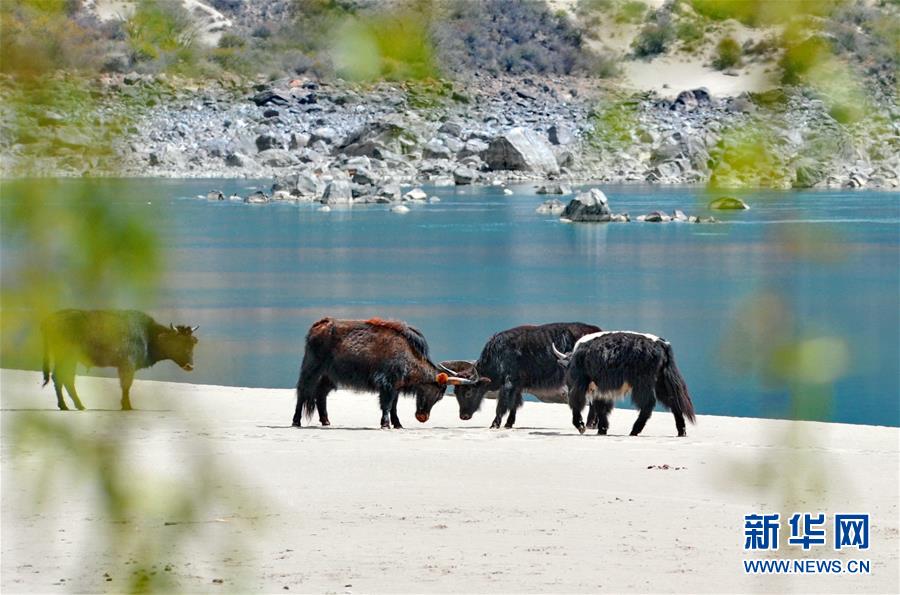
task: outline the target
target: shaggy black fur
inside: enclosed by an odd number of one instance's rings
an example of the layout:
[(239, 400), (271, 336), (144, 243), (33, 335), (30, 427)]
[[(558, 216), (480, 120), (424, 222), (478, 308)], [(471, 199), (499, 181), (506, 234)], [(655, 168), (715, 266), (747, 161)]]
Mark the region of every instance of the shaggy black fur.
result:
[(515, 422), (517, 409), (523, 405), (522, 396), (523, 392), (534, 394), (543, 400), (565, 402), (564, 370), (560, 367), (551, 345), (564, 350), (571, 350), (578, 339), (584, 335), (600, 331), (596, 326), (576, 322), (519, 326), (495, 334), (488, 340), (476, 362), (461, 371), (451, 367), (460, 362), (444, 362), (462, 376), (472, 377), (477, 373), (483, 380), (477, 384), (455, 387), (455, 394), (458, 401), (461, 420), (467, 420), (479, 409), (487, 391), (499, 391), (496, 413), (491, 428), (499, 428), (505, 414), (510, 412), (505, 427), (512, 428)]
[(297, 401), (292, 424), (299, 427), (304, 413), (308, 419), (317, 409), (321, 425), (330, 425), (327, 410), (327, 396), (334, 388), (341, 387), (379, 393), (382, 414), (381, 428), (402, 428), (396, 409), (399, 394), (413, 394), (416, 398), (416, 418), (423, 423), (427, 420), (434, 404), (442, 398), (446, 389), (446, 376), (428, 359), (428, 345), (422, 333), (402, 322), (377, 319), (363, 320), (339, 320), (326, 318), (314, 323), (307, 334), (305, 351), (296, 388)]
[(582, 433), (586, 430), (581, 415), (589, 386), (593, 383), (597, 388), (594, 398), (599, 407), (598, 434), (606, 434), (608, 427), (608, 416), (615, 402), (609, 398), (600, 398), (605, 392), (606, 396), (631, 392), (633, 403), (641, 410), (631, 432), (632, 437), (641, 432), (650, 416), (657, 400), (673, 412), (678, 436), (686, 436), (685, 417), (694, 424), (695, 418), (693, 406), (687, 387), (676, 365), (671, 347), (667, 341), (652, 339), (636, 333), (617, 332), (606, 334), (582, 344), (569, 358), (565, 381), (569, 388), (569, 401), (573, 414), (573, 424)]
[(53, 362), (53, 380), (59, 409), (67, 410), (62, 391), (63, 385), (78, 410), (85, 409), (75, 390), (76, 367), (79, 362), (88, 367), (117, 367), (122, 392), (121, 405), (123, 410), (131, 410), (130, 388), (136, 370), (150, 367), (159, 361), (170, 359), (187, 371), (193, 370), (193, 349), (198, 340), (192, 333), (197, 329), (189, 326), (162, 326), (140, 311), (99, 310), (91, 311), (69, 309), (56, 312), (41, 323), (44, 344), (43, 367), (43, 385), (47, 384), (50, 378), (51, 358)]

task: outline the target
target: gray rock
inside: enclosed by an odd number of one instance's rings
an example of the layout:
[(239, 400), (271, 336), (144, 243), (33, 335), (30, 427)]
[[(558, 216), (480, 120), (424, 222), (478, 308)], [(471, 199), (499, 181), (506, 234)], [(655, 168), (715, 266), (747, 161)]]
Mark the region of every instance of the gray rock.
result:
[(654, 211), (644, 216), (642, 220), (646, 222), (668, 222), (672, 219), (667, 215), (659, 211)]
[[(391, 202), (401, 200), (401, 190), (399, 184), (386, 184), (377, 189), (375, 195), (377, 199), (384, 199), (384, 201)], [(379, 200), (378, 202), (383, 202)]]
[(476, 138), (471, 138), (465, 142), (463, 148), (459, 153), (459, 157), (461, 158), (469, 156), (481, 156), (489, 147), (488, 143)]
[(289, 101), (287, 98), (271, 90), (265, 90), (255, 95), (251, 99), (256, 105), (261, 107), (267, 105), (287, 105)]
[(281, 139), (274, 135), (269, 133), (265, 133), (257, 136), (255, 143), (258, 151), (261, 152), (272, 149), (283, 149), (283, 144)]
[(467, 167), (458, 167), (453, 172), (454, 181), (456, 185), (468, 185), (473, 183), (477, 177), (477, 172), (471, 168)]
[(548, 130), (548, 140), (554, 145), (567, 145), (575, 142), (575, 135), (573, 129), (565, 123), (559, 123), (551, 126)]
[(207, 193), (206, 198), (208, 200), (216, 201), (220, 201), (225, 200), (225, 196), (222, 192), (217, 190), (214, 190)]
[(492, 140), (482, 157), (492, 170), (516, 170), (549, 174), (559, 174), (559, 168), (555, 156), (547, 143), (533, 130), (517, 126)]
[(573, 191), (569, 185), (561, 183), (544, 184), (537, 188), (536, 194), (569, 194)]
[(608, 203), (608, 199), (602, 191), (596, 188), (593, 188), (588, 191), (580, 193), (568, 203), (561, 215), (562, 218), (575, 222), (608, 222), (611, 218), (611, 214)]
[(460, 123), (450, 121), (445, 122), (439, 127), (438, 132), (457, 138), (462, 138), (463, 129)]
[(243, 198), (236, 194), (233, 194), (228, 196), (228, 200), (231, 201), (238, 201), (242, 202)]
[(290, 136), (289, 148), (292, 150), (296, 150), (308, 146), (310, 142), (311, 137), (309, 134), (301, 133), (292, 133)]
[(402, 205), (396, 205), (391, 208), (391, 212), (395, 213), (402, 214), (410, 212), (410, 208), (406, 206), (401, 204)]
[(430, 159), (449, 159), (452, 155), (451, 151), (440, 139), (434, 138), (429, 141), (423, 148), (422, 152), (423, 158)]
[(272, 167), (287, 167), (295, 163), (295, 158), (289, 151), (282, 149), (269, 149), (259, 153), (257, 156), (258, 161), (264, 165)]
[(684, 222), (688, 221), (688, 216), (682, 211), (677, 209), (673, 211), (672, 217), (671, 217), (673, 221), (677, 221)]
[(374, 185), (377, 181), (377, 176), (372, 171), (365, 167), (361, 167), (354, 170), (353, 171), (351, 178), (354, 183), (364, 185)]
[(243, 202), (250, 204), (264, 204), (269, 202), (269, 196), (262, 191), (255, 191), (246, 198)]
[(420, 188), (414, 188), (409, 191), (403, 195), (403, 199), (407, 201), (425, 201), (427, 198), (427, 194)]
[(310, 145), (320, 141), (328, 145), (336, 143), (338, 139), (338, 133), (334, 128), (326, 126), (322, 126), (311, 131), (310, 140)]
[(539, 214), (560, 215), (565, 211), (566, 207), (560, 200), (555, 198), (543, 202), (543, 203), (536, 208), (535, 212)]
[(339, 204), (348, 204), (352, 202), (352, 188), (349, 180), (340, 178), (342, 179), (336, 179), (326, 185), (321, 201), (330, 205)]
[(720, 197), (713, 200), (709, 203), (708, 208), (716, 210), (745, 210), (750, 208), (745, 202), (738, 198), (732, 197)]

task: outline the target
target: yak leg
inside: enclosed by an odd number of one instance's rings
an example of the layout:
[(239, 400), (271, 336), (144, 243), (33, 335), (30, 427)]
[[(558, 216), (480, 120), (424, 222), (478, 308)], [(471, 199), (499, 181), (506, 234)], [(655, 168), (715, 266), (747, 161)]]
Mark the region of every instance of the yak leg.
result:
[(582, 435), (585, 431), (586, 427), (582, 417), (582, 411), (586, 403), (586, 392), (589, 384), (589, 380), (585, 378), (580, 378), (575, 380), (569, 390), (568, 396), (568, 400), (572, 414), (572, 423)]
[(60, 410), (69, 410), (65, 402), (63, 392), (63, 384), (67, 379), (69, 374), (68, 365), (61, 362), (57, 362), (53, 371), (52, 378), (57, 399), (57, 405)]
[(75, 374), (73, 369), (64, 379), (64, 384), (67, 391), (75, 406), (79, 410), (85, 410), (85, 407), (80, 400), (75, 387)]
[(381, 429), (391, 429), (391, 420), (390, 418), (391, 410), (396, 408), (396, 401), (398, 398), (399, 394), (395, 389), (389, 388), (380, 390), (379, 397), (382, 414), (381, 421)]
[(514, 403), (510, 397), (513, 392), (513, 387), (508, 381), (501, 386), (497, 400), (496, 413), (495, 417), (491, 425), (491, 429), (496, 429), (500, 427), (504, 417), (509, 409), (510, 405)]
[(678, 437), (686, 437), (686, 432), (685, 421), (681, 411), (675, 410), (673, 409), (672, 411), (675, 421), (677, 432)]
[(634, 402), (639, 406), (640, 412), (638, 417), (634, 424), (630, 436), (638, 436), (652, 414), (656, 399), (655, 396), (655, 391), (651, 388), (640, 386), (634, 386), (632, 394)]
[(391, 423), (394, 429), (402, 429), (403, 426), (400, 422), (397, 412), (397, 406), (399, 399), (399, 394), (398, 397), (394, 399), (391, 409), (390, 414)]
[[(327, 377), (323, 377), (319, 382), (316, 388), (315, 398), (317, 411), (319, 415), (320, 423), (323, 426), (330, 426), (330, 422), (327, 411), (327, 396), (335, 387)], [(299, 427), (299, 420), (297, 420), (297, 424)]]
[(522, 406), (523, 403), (521, 390), (517, 390), (513, 393), (510, 405), (510, 410), (505, 427), (509, 429), (513, 428), (516, 420), (517, 409)]
[(121, 410), (125, 411), (133, 409), (130, 401), (130, 388), (132, 384), (135, 372), (133, 368), (129, 366), (122, 366), (118, 370), (120, 385), (122, 391), (121, 402)]
[(590, 402), (586, 424), (586, 429), (596, 429), (598, 426), (598, 409), (597, 400)]
[(595, 426), (598, 431), (598, 435), (606, 435), (608, 430), (609, 424), (608, 416), (613, 408), (614, 403), (610, 400), (600, 399), (601, 400), (596, 400), (591, 403), (591, 411), (595, 416)]

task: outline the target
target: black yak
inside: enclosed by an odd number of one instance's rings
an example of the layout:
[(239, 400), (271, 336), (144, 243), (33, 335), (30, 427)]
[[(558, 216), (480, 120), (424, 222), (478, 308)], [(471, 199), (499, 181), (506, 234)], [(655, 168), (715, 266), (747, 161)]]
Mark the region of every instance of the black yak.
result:
[(686, 436), (685, 417), (695, 424), (694, 408), (686, 385), (676, 365), (670, 344), (657, 336), (627, 331), (607, 331), (586, 335), (580, 339), (571, 351), (563, 353), (554, 345), (553, 350), (566, 370), (569, 403), (573, 413), (573, 424), (582, 434), (586, 430), (581, 414), (585, 404), (586, 394), (593, 383), (592, 401), (598, 405), (598, 434), (606, 434), (608, 429), (608, 416), (614, 405), (614, 401), (630, 392), (640, 412), (631, 432), (634, 437), (642, 431), (658, 400), (673, 412), (678, 436)]
[(340, 320), (325, 318), (313, 324), (307, 335), (304, 355), (296, 388), (297, 398), (293, 426), (301, 426), (304, 408), (308, 419), (317, 408), (320, 422), (324, 426), (330, 425), (326, 405), (328, 393), (338, 387), (379, 393), (382, 414), (381, 428), (402, 428), (396, 410), (399, 393), (413, 393), (416, 398), (416, 419), (424, 424), (428, 419), (433, 405), (442, 398), (448, 384), (466, 384), (470, 380), (452, 376), (436, 367), (429, 358), (427, 342), (420, 331), (402, 322), (377, 319), (364, 320)]
[(508, 410), (509, 414), (505, 427), (512, 428), (515, 422), (517, 409), (523, 405), (522, 394), (527, 392), (546, 402), (566, 402), (564, 371), (559, 365), (552, 349), (552, 344), (561, 345), (565, 349), (572, 349), (579, 337), (600, 331), (596, 326), (577, 322), (519, 326), (495, 334), (486, 343), (478, 360), (474, 362), (458, 361), (447, 361), (440, 364), (450, 373), (474, 381), (467, 385), (459, 386), (454, 389), (459, 406), (459, 417), (467, 421), (480, 407), (483, 400), (488, 392), (499, 392), (495, 417), (490, 428), (499, 428)]
[(43, 386), (49, 382), (51, 358), (53, 362), (53, 380), (59, 409), (68, 410), (62, 394), (64, 385), (77, 410), (85, 408), (78, 396), (75, 387), (76, 366), (79, 362), (88, 367), (117, 367), (122, 393), (121, 410), (132, 410), (129, 393), (136, 370), (149, 367), (160, 361), (170, 359), (186, 371), (193, 370), (193, 349), (199, 340), (192, 334), (199, 327), (162, 325), (146, 314), (132, 310), (84, 310), (66, 309), (52, 314), (41, 324), (44, 344), (43, 367)]

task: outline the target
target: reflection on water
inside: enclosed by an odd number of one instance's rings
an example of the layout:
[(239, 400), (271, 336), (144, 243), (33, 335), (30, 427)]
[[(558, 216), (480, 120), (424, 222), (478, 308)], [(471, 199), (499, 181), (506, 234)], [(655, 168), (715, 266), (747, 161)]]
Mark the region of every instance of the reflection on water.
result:
[[(167, 364), (142, 372), (139, 377), (234, 385), (290, 388), (296, 379), (307, 327), (321, 316), (365, 318), (372, 316), (403, 318), (426, 333), (435, 359), (475, 358), (490, 334), (518, 324), (570, 320), (650, 332), (671, 341), (700, 413), (779, 417), (790, 415), (788, 397), (722, 364), (718, 353), (743, 301), (767, 283), (787, 295), (807, 331), (822, 330), (845, 337), (851, 351), (851, 371), (836, 384), (831, 420), (900, 426), (900, 346), (898, 342), (898, 294), (900, 290), (900, 200), (895, 192), (761, 192), (745, 197), (754, 207), (748, 212), (718, 214), (722, 225), (653, 224), (567, 225), (533, 211), (542, 198), (526, 187), (510, 198), (497, 189), (434, 189), (442, 203), (418, 206), (402, 217), (375, 206), (320, 213), (313, 206), (210, 203), (193, 197), (212, 188), (246, 193), (247, 181), (143, 181), (128, 200), (158, 216), (168, 271), (156, 315), (201, 326), (195, 371), (190, 376)], [(697, 192), (688, 188), (606, 187), (614, 211), (638, 215), (658, 208), (706, 215)], [(794, 259), (772, 244), (775, 224), (788, 230), (830, 235), (829, 245), (842, 258)], [(4, 246), (3, 262), (16, 258), (16, 246)]]

